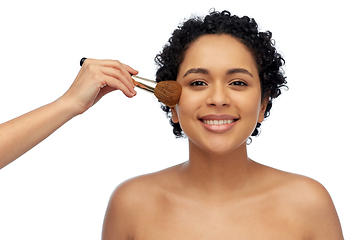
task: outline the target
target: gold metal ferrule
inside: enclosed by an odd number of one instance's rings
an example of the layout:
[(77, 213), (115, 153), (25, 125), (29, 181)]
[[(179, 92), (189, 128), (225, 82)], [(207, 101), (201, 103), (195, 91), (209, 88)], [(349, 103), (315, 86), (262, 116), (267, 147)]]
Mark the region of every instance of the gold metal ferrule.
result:
[(144, 78), (137, 76), (133, 75), (132, 77), (136, 82), (134, 83), (137, 87), (149, 92), (154, 93), (154, 89), (155, 89), (157, 82), (155, 81)]

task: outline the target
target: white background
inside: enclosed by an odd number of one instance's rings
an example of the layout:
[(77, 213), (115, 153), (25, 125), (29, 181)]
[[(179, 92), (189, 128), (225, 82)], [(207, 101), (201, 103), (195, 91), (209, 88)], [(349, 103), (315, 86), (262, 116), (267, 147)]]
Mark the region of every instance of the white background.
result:
[[(359, 78), (359, 29), (358, 4), (354, 1), (279, 1), (179, 1), (90, 1), (68, 1), (13, 0), (0, 2), (0, 122), (4, 122), (57, 99), (68, 89), (80, 69), (79, 60), (83, 57), (106, 59), (117, 59), (140, 71), (139, 76), (154, 78), (156, 69), (153, 60), (179, 23), (193, 14), (207, 15), (211, 7), (221, 10), (227, 9), (238, 16), (247, 15), (255, 18), (263, 31), (271, 30), (279, 51), (285, 56), (289, 90), (276, 100), (270, 117), (263, 123), (261, 135), (249, 146), (250, 157), (259, 162), (280, 169), (308, 176), (322, 183), (330, 192), (338, 212), (346, 239), (360, 239), (358, 228), (360, 211), (359, 182), (359, 108), (358, 104)], [(187, 160), (187, 140), (175, 139), (170, 126), (155, 97), (138, 89), (138, 96), (129, 100), (120, 92), (112, 92), (84, 114), (71, 120), (43, 142), (11, 164), (0, 170), (0, 239), (100, 239), (103, 218), (109, 197), (116, 186), (128, 178), (162, 169)]]

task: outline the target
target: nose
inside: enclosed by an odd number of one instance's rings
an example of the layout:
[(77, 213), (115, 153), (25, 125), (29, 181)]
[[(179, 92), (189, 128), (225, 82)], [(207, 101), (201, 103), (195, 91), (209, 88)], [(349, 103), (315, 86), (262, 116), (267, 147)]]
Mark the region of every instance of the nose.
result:
[(228, 106), (230, 105), (231, 101), (231, 100), (228, 95), (226, 87), (221, 85), (222, 84), (213, 84), (215, 85), (211, 86), (207, 100), (207, 104), (211, 106), (221, 107)]

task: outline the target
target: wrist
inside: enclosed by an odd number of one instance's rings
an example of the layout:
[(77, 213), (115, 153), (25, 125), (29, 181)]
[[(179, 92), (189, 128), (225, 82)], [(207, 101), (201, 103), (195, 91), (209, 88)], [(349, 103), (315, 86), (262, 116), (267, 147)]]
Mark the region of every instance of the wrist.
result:
[(63, 96), (62, 96), (52, 103), (56, 109), (60, 112), (62, 116), (68, 120), (69, 120), (76, 116), (81, 114), (82, 112), (75, 107), (77, 106)]

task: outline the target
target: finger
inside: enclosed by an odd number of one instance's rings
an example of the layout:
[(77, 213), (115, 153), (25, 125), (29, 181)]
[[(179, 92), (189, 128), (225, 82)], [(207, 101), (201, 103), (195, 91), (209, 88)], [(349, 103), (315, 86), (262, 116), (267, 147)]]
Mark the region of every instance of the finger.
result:
[(127, 72), (123, 74), (120, 70), (114, 68), (106, 67), (101, 67), (101, 69), (102, 73), (108, 76), (110, 76), (116, 79), (124, 84), (129, 90), (131, 92), (135, 94), (136, 93), (134, 89), (134, 85), (131, 78), (130, 76), (131, 81), (130, 83), (126, 75), (125, 77), (124, 74), (130, 74)]
[(127, 71), (128, 72), (134, 75), (138, 74), (138, 71), (132, 68), (128, 65), (120, 62), (121, 61), (115, 60), (100, 60), (88, 58), (87, 57), (85, 61), (84, 62), (83, 59), (81, 59), (84, 65), (86, 60), (87, 64), (95, 64), (99, 65), (104, 66), (115, 68), (118, 68), (119, 70), (124, 67)]
[(99, 60), (98, 64), (102, 66), (115, 68), (119, 70), (127, 70), (124, 67), (124, 66), (120, 61), (116, 60)]
[(138, 72), (127, 65), (120, 62), (121, 61), (115, 60), (101, 60), (100, 64), (103, 66), (109, 67), (117, 69), (124, 74), (124, 75), (133, 86), (131, 76), (130, 74), (136, 75)]
[[(86, 67), (92, 65), (98, 65), (102, 70), (103, 74), (104, 74), (117, 78), (125, 84), (134, 95), (137, 92), (133, 89), (134, 87), (133, 81), (129, 72), (130, 70), (131, 74), (137, 74), (138, 72), (127, 65), (120, 62), (116, 60), (100, 60), (87, 58), (85, 62), (84, 60), (83, 66)], [(114, 69), (118, 71), (119, 72), (113, 71), (110, 69)]]
[(134, 89), (133, 91), (135, 92), (130, 91), (126, 85), (117, 79), (109, 76), (104, 76), (104, 79), (105, 83), (107, 86), (103, 88), (109, 87), (113, 87), (112, 88), (118, 89), (124, 93), (127, 97), (132, 97), (136, 95), (136, 91)]
[(138, 73), (138, 71), (123, 63), (122, 64), (128, 72), (134, 75), (137, 75)]

